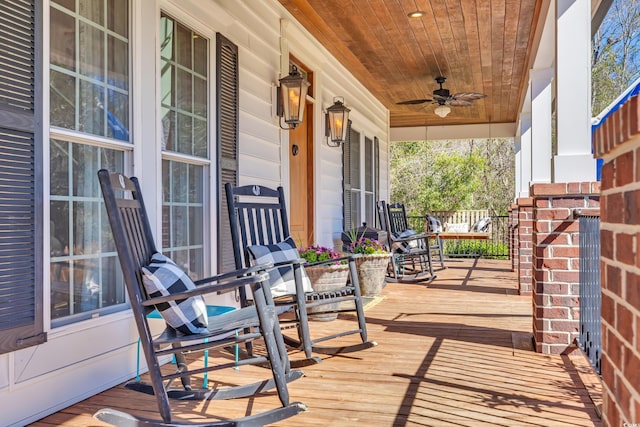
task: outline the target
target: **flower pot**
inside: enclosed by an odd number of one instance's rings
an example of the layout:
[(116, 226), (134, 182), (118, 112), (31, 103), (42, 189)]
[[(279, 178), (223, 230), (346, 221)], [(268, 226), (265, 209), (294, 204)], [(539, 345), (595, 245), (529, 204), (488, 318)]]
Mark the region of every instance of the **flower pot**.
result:
[[(344, 287), (346, 285), (349, 273), (348, 265), (339, 265), (304, 267), (310, 281), (313, 289), (318, 292), (331, 290)], [(339, 302), (336, 303), (326, 304), (308, 308), (307, 311), (311, 320), (322, 321), (331, 321), (337, 318), (338, 313), (316, 314), (312, 314), (322, 311), (333, 310), (337, 310), (339, 306)]]
[(366, 254), (356, 258), (356, 264), (361, 295), (366, 296), (376, 296), (380, 295), (381, 291), (385, 284), (385, 279), (391, 254), (389, 253), (383, 253), (381, 254)]

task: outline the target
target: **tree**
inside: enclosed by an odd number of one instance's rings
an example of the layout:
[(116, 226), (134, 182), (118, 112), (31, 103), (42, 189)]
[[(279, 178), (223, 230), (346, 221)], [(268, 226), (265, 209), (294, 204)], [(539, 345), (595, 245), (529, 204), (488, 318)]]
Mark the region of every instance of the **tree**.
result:
[(505, 214), (513, 198), (514, 178), (514, 157), (513, 142), (509, 139), (474, 139), (461, 141), (425, 141), (399, 142), (391, 144), (391, 201), (403, 203), (410, 215), (421, 215), (435, 210), (486, 209), (495, 214)]
[(592, 41), (592, 110), (594, 115), (598, 114), (605, 108), (633, 82), (640, 76), (640, 0), (614, 0), (610, 9)]

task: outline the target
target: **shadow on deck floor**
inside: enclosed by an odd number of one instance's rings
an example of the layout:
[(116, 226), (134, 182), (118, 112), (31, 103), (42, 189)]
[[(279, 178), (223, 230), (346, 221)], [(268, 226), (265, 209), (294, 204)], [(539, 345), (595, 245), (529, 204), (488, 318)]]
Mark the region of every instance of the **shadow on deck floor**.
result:
[[(476, 260), (451, 260), (435, 281), (425, 284), (387, 284), (381, 297), (366, 310), (370, 338), (378, 342), (378, 346), (361, 352), (323, 357), (323, 363), (305, 368), (305, 377), (291, 384), (289, 388), (292, 400), (307, 403), (308, 411), (277, 424), (281, 426), (538, 426), (600, 426), (600, 421), (587, 389), (597, 396), (601, 384), (590, 373), (581, 356), (536, 354), (531, 348), (531, 298), (518, 295), (516, 277), (510, 270), (510, 261)], [(154, 409), (156, 401), (123, 389), (119, 386), (77, 404), (37, 422), (32, 426), (98, 426), (103, 424), (91, 418), (91, 414), (101, 406)], [(193, 414), (206, 417), (236, 417), (277, 405), (277, 398), (272, 392), (249, 400), (180, 404), (178, 415), (193, 419)], [(254, 374), (252, 366), (235, 371), (216, 373), (216, 379), (222, 383), (241, 383)], [(333, 322), (312, 322), (312, 330), (339, 328), (341, 322), (355, 322), (353, 317), (345, 316)], [(292, 352), (292, 359), (301, 358), (300, 353)], [(347, 345), (356, 339), (342, 338)]]

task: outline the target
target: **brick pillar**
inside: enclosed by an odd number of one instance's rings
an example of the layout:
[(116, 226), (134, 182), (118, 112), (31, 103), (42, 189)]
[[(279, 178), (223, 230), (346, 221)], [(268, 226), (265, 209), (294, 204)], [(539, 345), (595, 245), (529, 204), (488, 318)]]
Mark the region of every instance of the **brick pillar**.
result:
[(558, 354), (563, 352), (571, 345), (579, 332), (579, 221), (573, 217), (573, 209), (598, 208), (600, 184), (595, 182), (575, 183), (534, 184), (531, 188), (531, 193), (534, 200), (533, 265), (533, 327), (536, 351), (548, 354)]
[(601, 367), (603, 384), (603, 426), (608, 427), (628, 425), (640, 425), (640, 219), (640, 102), (637, 95), (630, 98), (607, 118), (597, 131), (594, 138), (594, 150), (597, 156), (604, 159), (602, 174), (601, 251), (602, 317), (602, 340), (603, 346)]
[(509, 232), (509, 249), (510, 257), (512, 264), (511, 270), (515, 272), (519, 270), (519, 262), (518, 251), (519, 245), (518, 222), (518, 205), (514, 203), (510, 205), (509, 212), (509, 222), (508, 226)]
[(529, 197), (517, 199), (518, 209), (518, 273), (519, 293), (522, 295), (532, 295), (533, 271), (533, 199)]

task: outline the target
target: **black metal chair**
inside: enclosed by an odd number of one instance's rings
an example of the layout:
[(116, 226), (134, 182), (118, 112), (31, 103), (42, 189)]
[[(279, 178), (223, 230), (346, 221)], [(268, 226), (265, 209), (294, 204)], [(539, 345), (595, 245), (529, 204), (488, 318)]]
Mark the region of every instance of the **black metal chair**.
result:
[(388, 280), (396, 282), (414, 282), (431, 281), (436, 278), (433, 268), (431, 253), (431, 241), (435, 235), (424, 233), (418, 233), (409, 228), (404, 205), (398, 204), (387, 205), (385, 201), (378, 201), (377, 207), (380, 223), (387, 233), (388, 239), (388, 245), (392, 253), (391, 262)]
[[(298, 339), (285, 335), (285, 342), (292, 347), (303, 349), (307, 358), (306, 363), (318, 363), (319, 359), (312, 356), (312, 352), (328, 354), (341, 353), (360, 350), (374, 346), (375, 342), (367, 341), (367, 331), (362, 299), (360, 291), (354, 255), (344, 258), (349, 264), (349, 279), (345, 286), (332, 291), (308, 291), (303, 288), (304, 266), (304, 259), (291, 259), (275, 264), (278, 269), (284, 268), (290, 274), (292, 269), (296, 292), (275, 297), (276, 306), (294, 309), (290, 320), (282, 316), (280, 322), (285, 327), (297, 327)], [(251, 247), (273, 245), (291, 242), (284, 194), (281, 186), (276, 190), (257, 185), (234, 187), (228, 182), (225, 186), (236, 268), (248, 268), (252, 262)], [(314, 307), (314, 315), (341, 312), (355, 312), (357, 319), (357, 328), (322, 337), (312, 338), (309, 329), (307, 309)], [(359, 334), (363, 343), (345, 346), (323, 346), (318, 343), (352, 334)], [(249, 303), (244, 293), (240, 294), (243, 306)], [(327, 264), (337, 261), (332, 260), (325, 263), (315, 263), (314, 265)], [(272, 270), (271, 277), (273, 286), (274, 278)]]
[[(175, 426), (180, 425), (214, 426), (265, 425), (290, 417), (306, 409), (304, 403), (290, 403), (287, 383), (303, 376), (302, 372), (291, 369), (274, 304), (268, 289), (266, 265), (231, 272), (193, 282), (183, 277), (165, 284), (174, 271), (175, 264), (157, 252), (138, 181), (135, 177), (128, 178), (119, 173), (111, 174), (105, 169), (98, 171), (99, 179), (131, 306), (149, 371), (151, 384), (135, 381), (128, 383), (127, 388), (155, 395), (162, 421), (137, 417), (108, 408), (99, 411), (93, 416), (113, 425)], [(222, 399), (248, 397), (275, 387), (282, 406), (268, 411), (232, 420), (190, 423), (173, 421), (170, 398), (185, 400)], [(184, 327), (173, 324), (167, 312), (179, 306), (185, 316), (188, 309), (184, 304), (193, 302), (196, 307), (203, 295), (234, 290), (250, 286), (255, 305), (207, 318), (208, 326), (202, 324), (202, 318), (198, 318), (197, 332), (182, 333)], [(260, 382), (217, 389), (191, 389), (188, 378), (192, 375), (241, 365), (269, 363), (271, 369), (270, 378)], [(263, 338), (267, 354), (236, 362), (235, 360), (201, 368), (190, 368), (184, 354), (250, 342)], [(148, 315), (156, 309), (162, 313), (167, 328), (158, 336), (152, 336)], [(175, 356), (179, 370), (168, 373), (168, 366), (162, 371), (160, 357)], [(183, 380), (183, 388), (170, 388), (172, 381), (178, 378)], [(155, 284), (156, 280), (163, 290), (156, 292), (149, 289), (149, 280)], [(176, 283), (185, 287), (176, 293)], [(251, 333), (235, 333), (246, 329), (251, 329)], [(187, 327), (195, 328), (191, 322)]]

